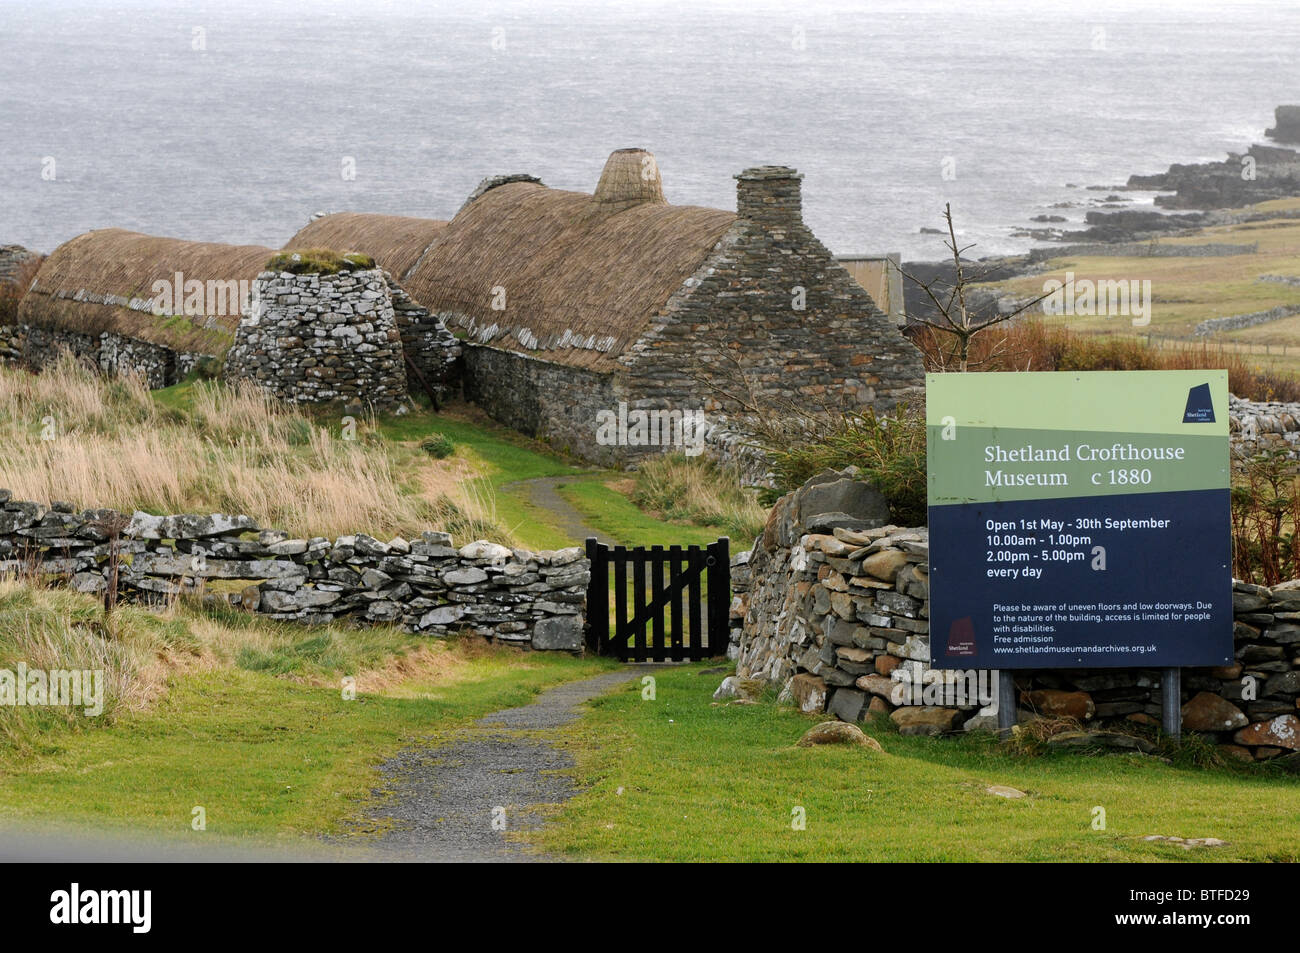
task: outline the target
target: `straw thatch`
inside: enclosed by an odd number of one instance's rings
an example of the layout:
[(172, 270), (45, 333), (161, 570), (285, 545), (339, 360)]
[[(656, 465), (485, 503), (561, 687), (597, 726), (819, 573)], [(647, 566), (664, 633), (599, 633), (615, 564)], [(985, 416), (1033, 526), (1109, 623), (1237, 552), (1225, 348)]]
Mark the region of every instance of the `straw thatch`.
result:
[(68, 332), (93, 335), (108, 331), (178, 350), (217, 353), (228, 347), (240, 317), (237, 308), (229, 308), (223, 295), (223, 314), (185, 315), (182, 301), (175, 302), (174, 314), (159, 316), (152, 312), (155, 281), (174, 283), (179, 272), (184, 282), (253, 282), (273, 253), (270, 248), (195, 242), (145, 235), (120, 229), (104, 229), (83, 234), (59, 246), (45, 261), (19, 307), (18, 322)]
[(593, 197), (594, 202), (612, 210), (624, 208), (648, 202), (665, 203), (660, 174), (653, 155), (642, 149), (620, 149), (611, 154), (604, 167)]
[(311, 222), (286, 243), (285, 248), (329, 248), (342, 253), (354, 251), (362, 252), (374, 258), (379, 265), (398, 279), (412, 268), (430, 245), (440, 236), (447, 223), (443, 221), (400, 216), (344, 212), (322, 216)]
[[(550, 189), (528, 174), (485, 178), (451, 222), (343, 212), (319, 218), (297, 234), (285, 247), (322, 246), (371, 254), (426, 309), (448, 313), (452, 328), (468, 331), (471, 340), (573, 366), (607, 372), (701, 264), (738, 216), (728, 211), (666, 204), (654, 156), (642, 149), (622, 149), (609, 156), (594, 195)], [(492, 308), (502, 297), (495, 289), (504, 289), (504, 311)]]
[[(735, 213), (649, 201), (613, 210), (590, 195), (520, 182), (496, 187), (459, 212), (417, 267), (403, 278), (403, 286), (430, 311), (454, 313), (453, 323), (468, 332), (471, 340), (525, 353), (545, 360), (604, 372), (614, 370), (619, 355), (634, 343), (675, 292), (698, 269), (736, 218)], [(493, 310), (504, 291), (504, 310)]]

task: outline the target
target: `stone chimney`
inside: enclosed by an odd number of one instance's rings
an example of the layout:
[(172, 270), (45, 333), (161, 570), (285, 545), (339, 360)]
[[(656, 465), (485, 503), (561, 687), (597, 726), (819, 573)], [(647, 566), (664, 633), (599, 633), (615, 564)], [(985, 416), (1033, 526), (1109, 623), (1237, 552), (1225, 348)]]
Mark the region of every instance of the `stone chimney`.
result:
[(738, 195), (737, 210), (740, 217), (764, 226), (789, 226), (802, 224), (801, 203), (801, 180), (803, 176), (793, 168), (782, 166), (760, 166), (747, 169), (735, 176), (738, 181)]

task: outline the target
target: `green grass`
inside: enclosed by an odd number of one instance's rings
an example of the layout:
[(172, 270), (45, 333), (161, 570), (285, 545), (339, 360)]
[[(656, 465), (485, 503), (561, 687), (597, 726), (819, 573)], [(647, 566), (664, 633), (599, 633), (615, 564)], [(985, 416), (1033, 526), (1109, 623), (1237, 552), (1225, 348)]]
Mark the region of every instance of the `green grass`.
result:
[[(658, 545), (706, 545), (715, 541), (727, 531), (716, 527), (708, 527), (657, 518), (640, 509), (625, 495), (608, 484), (612, 480), (625, 478), (624, 474), (601, 473), (562, 484), (558, 489), (559, 494), (582, 513), (594, 528), (625, 545), (649, 546)], [(748, 546), (753, 540), (732, 542)]]
[[(431, 643), (391, 628), (342, 633), (338, 628), (279, 625), (249, 618), (206, 617), (186, 610), (170, 618), (168, 641), (217, 652), (217, 660), (200, 669), (181, 669), (167, 681), (165, 693), (149, 707), (84, 722), (80, 727), (43, 724), (38, 739), (22, 748), (0, 743), (0, 822), (25, 828), (50, 826), (174, 836), (214, 843), (231, 840), (288, 844), (325, 833), (348, 832), (377, 783), (377, 764), (416, 740), (448, 736), (488, 712), (525, 703), (546, 687), (615, 667), (609, 660)], [(143, 609), (129, 609), (116, 617), (121, 641), (158, 645), (157, 625)], [(72, 602), (93, 603), (71, 594), (37, 593), (36, 601), (77, 619)], [(354, 701), (343, 698), (341, 675), (378, 663), (377, 674), (358, 672)], [(205, 808), (208, 829), (200, 835), (189, 828), (195, 806)], [(381, 663), (404, 656), (409, 668), (388, 669)], [(417, 641), (431, 648), (418, 656), (410, 653)]]
[[(796, 748), (793, 743), (817, 720), (771, 704), (711, 706), (710, 697), (722, 675), (701, 675), (699, 665), (657, 672), (656, 701), (643, 701), (638, 683), (593, 703), (590, 713), (571, 732), (586, 790), (565, 806), (553, 825), (532, 838), (547, 851), (599, 859), (755, 861), (1300, 861), (1300, 786), (1294, 777), (1258, 770), (1180, 768), (1137, 755), (1027, 757), (1003, 752), (991, 736), (933, 739), (903, 737), (879, 726), (866, 729), (882, 743), (886, 755), (836, 747)], [(1226, 847), (1192, 850), (1141, 841), (1150, 834), (1222, 838)], [(1008, 785), (1029, 793), (1025, 799), (1009, 800), (985, 793), (992, 784)], [(791, 829), (794, 808), (806, 811), (806, 830)], [(1096, 807), (1105, 808), (1106, 830), (1092, 829)]]
[(387, 439), (417, 444), (432, 432), (443, 434), (456, 445), (456, 454), (469, 461), (482, 481), (485, 492), (494, 502), (497, 522), (513, 534), (523, 546), (536, 550), (561, 548), (579, 543), (561, 531), (551, 514), (531, 504), (518, 488), (506, 488), (506, 484), (535, 478), (582, 473), (580, 467), (547, 451), (542, 445), (499, 425), (478, 419), (472, 420), (457, 412), (434, 414), (428, 410), (399, 417), (385, 416), (379, 422), (379, 430)]

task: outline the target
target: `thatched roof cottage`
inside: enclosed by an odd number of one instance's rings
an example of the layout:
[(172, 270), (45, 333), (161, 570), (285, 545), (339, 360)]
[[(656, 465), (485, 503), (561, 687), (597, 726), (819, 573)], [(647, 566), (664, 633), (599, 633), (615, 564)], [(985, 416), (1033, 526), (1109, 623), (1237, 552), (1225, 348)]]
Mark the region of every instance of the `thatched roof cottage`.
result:
[[(381, 312), (391, 307), (404, 352), (386, 362), (401, 361), (425, 387), (448, 387), (457, 353), (466, 394), (500, 421), (589, 460), (610, 463), (663, 449), (699, 450), (699, 430), (741, 414), (749, 401), (887, 408), (922, 388), (921, 356), (900, 332), (899, 314), (886, 314), (801, 220), (801, 174), (787, 167), (762, 166), (739, 173), (736, 212), (668, 204), (655, 158), (643, 149), (613, 152), (592, 194), (549, 188), (530, 174), (485, 178), (450, 221), (353, 213), (319, 216), (286, 243), (286, 249), (329, 249), (366, 254), (392, 277)], [(351, 306), (323, 316), (314, 293), (295, 303), (293, 289), (275, 291), (284, 333), (272, 343), (253, 315), (241, 324), (250, 289), (272, 291), (271, 248), (190, 242), (105, 228), (62, 244), (44, 263), (18, 309), (32, 364), (55, 352), (54, 337), (106, 368), (144, 369), (153, 387), (174, 382), (203, 354), (225, 355), (237, 331), (243, 335), (234, 376), (292, 372), (302, 383), (294, 399), (325, 399), (340, 387), (316, 387), (321, 376), (343, 381), (360, 354), (344, 351), (321, 358), (305, 346), (297, 367), (293, 343), (325, 334), (311, 323), (329, 324), (370, 310)], [(878, 261), (848, 262), (894, 310), (893, 271)], [(405, 392), (401, 382), (392, 381), (388, 396)], [(459, 349), (447, 329), (464, 339)]]
[(275, 251), (268, 248), (187, 241), (110, 228), (85, 233), (59, 246), (44, 262), (18, 308), (16, 321), (27, 330), (23, 356), (37, 368), (57, 353), (56, 342), (109, 371), (127, 367), (144, 372), (151, 386), (166, 386), (185, 374), (203, 356), (221, 354), (229, 346), (251, 283)]
[(721, 395), (744, 388), (763, 398), (886, 408), (919, 391), (924, 376), (919, 353), (802, 222), (799, 173), (785, 167), (764, 166), (739, 173), (737, 212), (668, 204), (654, 157), (642, 149), (613, 152), (592, 194), (551, 189), (529, 175), (488, 178), (447, 223), (345, 213), (316, 219), (288, 243), (295, 248), (329, 242), (371, 255), (418, 301), (464, 338), (466, 393), (500, 421), (594, 461), (611, 462), (661, 445), (637, 445), (638, 433), (621, 426), (615, 446), (597, 429), (610, 415), (652, 408), (734, 415), (743, 408)]

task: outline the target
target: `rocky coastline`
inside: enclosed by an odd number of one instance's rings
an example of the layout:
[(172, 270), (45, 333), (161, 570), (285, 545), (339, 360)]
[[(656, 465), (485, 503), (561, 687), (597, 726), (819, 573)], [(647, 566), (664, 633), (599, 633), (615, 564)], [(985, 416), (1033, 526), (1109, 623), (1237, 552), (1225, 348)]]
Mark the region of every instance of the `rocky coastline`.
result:
[[(1264, 132), (1276, 145), (1257, 143), (1218, 162), (1171, 165), (1165, 172), (1131, 175), (1123, 185), (1089, 185), (1083, 190), (1106, 195), (1089, 201), (1094, 205), (1084, 213), (1084, 228), (1067, 229), (1065, 216), (1041, 212), (1028, 220), (1032, 223), (1012, 235), (1044, 243), (1022, 255), (986, 257), (978, 261), (979, 281), (999, 281), (1040, 273), (1048, 259), (1065, 255), (1100, 255), (1130, 257), (1175, 255), (1192, 257), (1250, 253), (1252, 246), (1158, 244), (1161, 239), (1194, 233), (1207, 227), (1243, 224), (1267, 219), (1300, 218), (1300, 210), (1260, 212), (1241, 210), (1263, 201), (1300, 196), (1300, 150), (1288, 146), (1300, 146), (1300, 105), (1282, 105), (1275, 108), (1276, 125)], [(953, 269), (951, 261), (903, 262), (904, 272), (945, 291), (952, 287)], [(926, 294), (911, 280), (904, 283), (907, 315), (932, 320), (939, 315)], [(1007, 306), (999, 294), (976, 288), (972, 310), (980, 317)], [(1127, 208), (1125, 192), (1153, 192), (1155, 209)], [(1077, 207), (1073, 202), (1060, 205)]]

